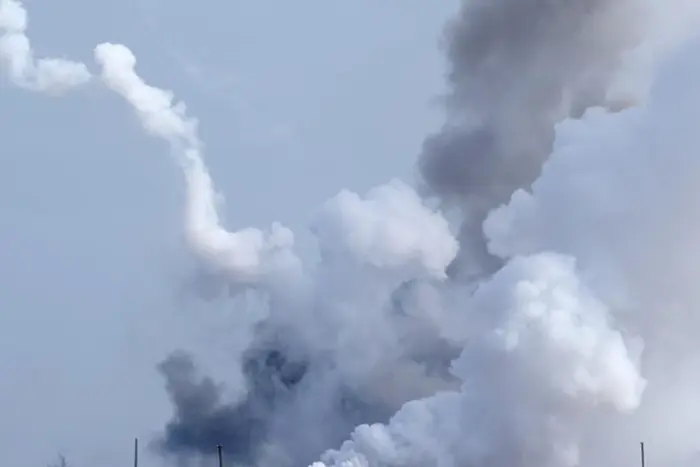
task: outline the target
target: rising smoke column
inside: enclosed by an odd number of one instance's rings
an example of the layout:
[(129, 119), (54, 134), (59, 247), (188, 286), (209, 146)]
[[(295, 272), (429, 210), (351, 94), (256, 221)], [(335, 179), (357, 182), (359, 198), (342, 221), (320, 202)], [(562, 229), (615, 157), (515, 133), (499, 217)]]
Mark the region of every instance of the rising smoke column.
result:
[(469, 0), (463, 2), (457, 17), (452, 20), (447, 31), (447, 53), (450, 65), (448, 80), (450, 92), (446, 99), (447, 120), (442, 130), (425, 141), (419, 164), (428, 192), (460, 210), (464, 219), (460, 236), (461, 254), (450, 271), (455, 276), (474, 277), (494, 272), (502, 262), (487, 252), (481, 226), (489, 210), (505, 202), (516, 188), (526, 188), (535, 180), (551, 151), (555, 124), (565, 116), (579, 116), (589, 106), (604, 105), (615, 108), (628, 104), (609, 98), (606, 92), (628, 50), (638, 42), (643, 27), (645, 0), (589, 0), (567, 1), (533, 0)]

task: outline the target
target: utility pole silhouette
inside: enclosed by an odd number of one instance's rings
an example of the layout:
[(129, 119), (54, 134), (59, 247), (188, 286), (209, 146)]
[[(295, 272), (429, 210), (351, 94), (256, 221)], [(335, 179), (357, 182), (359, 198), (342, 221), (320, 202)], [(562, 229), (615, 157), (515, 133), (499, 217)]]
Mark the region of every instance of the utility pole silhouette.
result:
[(223, 458), (222, 445), (218, 445), (217, 448), (218, 453), (219, 467), (223, 467)]
[(641, 467), (645, 467), (645, 453), (644, 442), (642, 442), (640, 443), (641, 461)]
[(138, 467), (138, 438), (135, 438), (134, 443), (134, 467)]

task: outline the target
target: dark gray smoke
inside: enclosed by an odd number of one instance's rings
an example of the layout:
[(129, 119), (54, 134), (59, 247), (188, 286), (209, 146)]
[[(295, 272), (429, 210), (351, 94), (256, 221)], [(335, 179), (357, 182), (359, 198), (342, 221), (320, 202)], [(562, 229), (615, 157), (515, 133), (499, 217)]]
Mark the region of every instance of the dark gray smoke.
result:
[[(317, 342), (303, 342), (293, 328), (282, 325), (271, 316), (256, 327), (253, 341), (239, 363), (232, 358), (232, 365), (241, 365), (246, 382), (246, 394), (242, 399), (232, 402), (226, 399), (224, 386), (200, 374), (192, 356), (183, 352), (174, 352), (160, 364), (159, 369), (166, 381), (166, 388), (174, 409), (174, 415), (155, 444), (161, 454), (187, 465), (192, 461), (216, 455), (216, 445), (222, 445), (227, 458), (239, 465), (257, 465), (264, 461), (279, 466), (306, 467), (330, 447), (340, 445), (358, 424), (385, 422), (408, 400), (432, 394), (438, 389), (452, 387), (456, 380), (448, 371), (450, 363), (460, 350), (425, 330), (425, 325), (415, 318), (416, 295), (420, 290), (419, 285), (409, 281), (399, 285), (390, 296), (391, 326), (406, 342), (399, 357), (385, 362), (370, 362), (377, 367), (369, 381), (357, 382), (341, 372), (332, 349), (320, 350)], [(307, 427), (324, 427), (321, 432)]]
[(460, 235), (461, 253), (450, 268), (453, 276), (469, 276), (493, 273), (501, 264), (487, 252), (481, 226), (488, 211), (506, 202), (516, 189), (528, 187), (537, 177), (552, 148), (555, 124), (565, 116), (578, 117), (589, 106), (604, 105), (613, 108), (621, 105), (606, 98), (606, 92), (625, 52), (639, 39), (641, 2), (627, 0), (471, 0), (463, 2), (460, 12), (447, 29), (447, 51), (450, 63), (449, 80), (451, 91), (447, 99), (447, 120), (442, 130), (426, 140), (419, 160), (421, 172), (429, 193), (461, 209), (464, 223)]
[[(232, 455), (236, 461), (248, 462), (254, 459), (256, 449), (264, 438), (265, 432), (265, 419), (272, 408), (273, 398), (261, 396), (241, 405), (229, 404), (222, 400), (221, 389), (210, 378), (198, 376), (193, 360), (188, 354), (176, 353), (169, 356), (159, 367), (167, 381), (167, 390), (175, 409), (175, 417), (167, 425), (163, 439), (159, 443), (159, 447), (163, 452), (183, 456), (188, 456), (194, 453), (213, 453), (216, 445), (221, 444), (226, 446), (228, 455)], [(274, 386), (270, 385), (269, 389), (274, 391)]]
[[(280, 465), (306, 466), (328, 447), (340, 443), (359, 423), (386, 421), (393, 413), (394, 407), (381, 407), (367, 403), (349, 387), (338, 385), (335, 391), (323, 390), (323, 395), (334, 394), (332, 400), (308, 399), (315, 392), (308, 385), (321, 384), (321, 379), (333, 370), (322, 361), (314, 358), (312, 367), (308, 360), (290, 359), (291, 350), (284, 350), (283, 340), (250, 349), (244, 356), (243, 367), (249, 391), (243, 400), (233, 403), (226, 402), (223, 392), (224, 387), (216, 384), (212, 379), (200, 375), (191, 356), (183, 352), (174, 352), (158, 367), (166, 380), (166, 387), (175, 411), (161, 439), (157, 440), (156, 446), (160, 452), (187, 465), (187, 461), (214, 455), (219, 444), (224, 447), (225, 457), (237, 465), (255, 465), (259, 459), (275, 459)], [(309, 404), (318, 404), (322, 410), (317, 415), (327, 420), (324, 433), (312, 433), (317, 442), (304, 438), (304, 427), (320, 421), (312, 414), (300, 409)]]

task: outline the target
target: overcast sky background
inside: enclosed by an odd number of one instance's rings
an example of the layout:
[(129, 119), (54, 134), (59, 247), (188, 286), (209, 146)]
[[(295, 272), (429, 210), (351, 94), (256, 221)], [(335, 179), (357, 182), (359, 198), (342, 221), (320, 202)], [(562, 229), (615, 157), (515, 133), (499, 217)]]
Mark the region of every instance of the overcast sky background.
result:
[[(0, 84), (0, 302), (0, 464), (4, 467), (44, 466), (61, 450), (78, 466), (128, 466), (133, 436), (147, 438), (167, 420), (171, 410), (154, 365), (177, 346), (221, 356), (215, 375), (225, 374), (225, 347), (235, 334), (235, 321), (226, 305), (201, 305), (181, 297), (181, 283), (188, 270), (180, 238), (182, 181), (162, 142), (144, 135), (131, 110), (116, 96), (98, 87), (79, 90), (60, 100), (12, 88), (4, 80)], [(225, 195), (228, 228), (250, 225), (266, 227), (276, 219), (293, 228), (304, 246), (306, 222), (321, 203), (344, 187), (362, 192), (397, 175), (408, 179), (423, 137), (441, 121), (437, 99), (444, 88), (445, 61), (437, 45), (446, 19), (457, 9), (457, 0), (431, 2), (402, 0), (335, 2), (324, 0), (279, 1), (203, 0), (133, 0), (114, 2), (88, 0), (27, 0), (30, 37), (39, 56), (58, 56), (85, 61), (93, 71), (92, 51), (97, 42), (124, 42), (138, 57), (137, 71), (152, 85), (172, 89), (200, 122), (208, 162), (220, 192)]]

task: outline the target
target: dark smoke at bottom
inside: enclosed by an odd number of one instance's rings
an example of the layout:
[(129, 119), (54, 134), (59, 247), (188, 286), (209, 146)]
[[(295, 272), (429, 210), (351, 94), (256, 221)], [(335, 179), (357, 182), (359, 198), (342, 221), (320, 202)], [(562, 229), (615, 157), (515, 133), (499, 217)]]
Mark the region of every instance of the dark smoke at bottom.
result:
[(321, 415), (331, 423), (324, 424), (324, 433), (312, 433), (314, 440), (297, 438), (301, 433), (292, 430), (309, 430), (313, 417), (299, 409), (299, 398), (308, 396), (310, 380), (322, 377), (323, 365), (292, 360), (279, 349), (271, 347), (248, 351), (244, 356), (243, 369), (249, 392), (243, 400), (236, 404), (225, 402), (223, 394), (224, 388), (208, 377), (199, 374), (192, 356), (184, 352), (176, 352), (167, 357), (158, 367), (166, 380), (166, 388), (174, 408), (174, 416), (166, 426), (164, 435), (155, 443), (159, 452), (167, 457), (174, 457), (182, 461), (215, 455), (217, 445), (222, 445), (227, 459), (243, 465), (252, 465), (261, 458), (269, 457), (265, 450), (277, 450), (282, 465), (307, 466), (330, 446), (340, 444), (359, 423), (385, 422), (393, 413), (393, 408), (373, 406), (364, 402), (348, 388), (339, 386), (332, 401), (311, 401), (319, 404), (326, 413)]
[[(216, 456), (216, 445), (223, 445), (227, 460), (239, 465), (274, 465), (278, 467), (307, 467), (329, 449), (341, 445), (359, 424), (386, 423), (403, 404), (415, 398), (426, 397), (440, 390), (455, 389), (456, 380), (450, 369), (451, 362), (459, 355), (460, 349), (428, 329), (413, 308), (422, 284), (410, 281), (399, 284), (388, 297), (387, 329), (404, 341), (399, 354), (383, 354), (384, 362), (372, 360), (372, 369), (363, 369), (369, 376), (356, 378), (342, 370), (334, 353), (341, 345), (336, 340), (330, 350), (298, 339), (298, 333), (276, 321), (272, 315), (259, 323), (253, 330), (253, 340), (240, 358), (232, 358), (232, 365), (240, 365), (245, 381), (246, 396), (233, 402), (226, 400), (226, 387), (199, 373), (193, 356), (181, 351), (172, 353), (159, 366), (175, 413), (154, 445), (161, 455), (187, 465), (200, 458)], [(362, 357), (351, 352), (345, 355), (353, 359)]]

